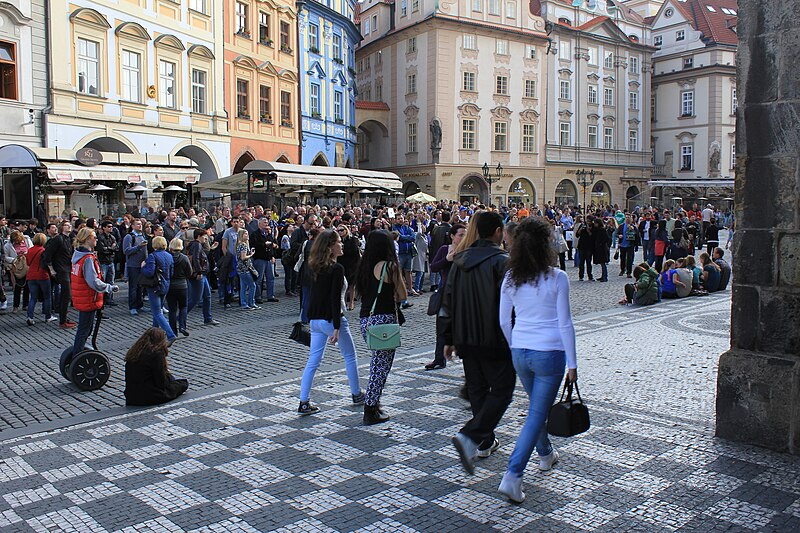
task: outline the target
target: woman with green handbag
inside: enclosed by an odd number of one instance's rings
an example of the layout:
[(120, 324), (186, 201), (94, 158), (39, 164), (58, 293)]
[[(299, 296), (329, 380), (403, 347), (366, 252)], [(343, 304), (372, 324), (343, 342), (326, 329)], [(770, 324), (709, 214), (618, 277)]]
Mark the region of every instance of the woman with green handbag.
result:
[(397, 310), (398, 302), (407, 300), (407, 290), (403, 280), (391, 234), (384, 230), (376, 230), (369, 233), (356, 280), (356, 289), (362, 300), (360, 315), (361, 332), (372, 353), (370, 368), (370, 375), (365, 398), (363, 424), (370, 425), (386, 422), (390, 419), (380, 407), (380, 398), (395, 356), (395, 350), (400, 344), (400, 327)]

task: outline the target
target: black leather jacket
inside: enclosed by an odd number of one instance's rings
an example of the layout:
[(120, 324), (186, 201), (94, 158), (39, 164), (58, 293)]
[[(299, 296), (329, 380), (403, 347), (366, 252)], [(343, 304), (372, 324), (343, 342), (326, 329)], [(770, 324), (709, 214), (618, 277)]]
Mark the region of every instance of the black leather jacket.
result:
[(97, 236), (96, 250), (98, 259), (101, 264), (109, 264), (114, 262), (115, 255), (118, 248), (117, 242), (113, 234), (107, 236), (101, 229)]
[(461, 354), (475, 352), (477, 348), (486, 348), (479, 353), (485, 353), (487, 357), (510, 356), (510, 351), (500, 327), (499, 318), (500, 289), (505, 275), (508, 254), (492, 241), (480, 239), (469, 248), (456, 255), (449, 273), (443, 299), (440, 317), (443, 333), (447, 345), (454, 345)]

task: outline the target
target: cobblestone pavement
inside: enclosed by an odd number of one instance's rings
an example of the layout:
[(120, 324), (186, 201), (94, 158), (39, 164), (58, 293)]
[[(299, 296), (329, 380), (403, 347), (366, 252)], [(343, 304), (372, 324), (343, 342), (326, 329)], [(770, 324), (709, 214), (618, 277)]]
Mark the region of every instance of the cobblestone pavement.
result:
[[(111, 320), (104, 321), (99, 338), (100, 347), (110, 357), (113, 374), (104, 389), (91, 393), (81, 393), (63, 379), (58, 368), (58, 359), (63, 349), (72, 344), (75, 330), (60, 330), (55, 323), (45, 324), (40, 314), (34, 327), (25, 327), (25, 313), (0, 315), (0, 436), (10, 430), (22, 430), (56, 421), (64, 423), (76, 415), (105, 412), (123, 406), (123, 356), (136, 338), (152, 323), (148, 311), (132, 318), (127, 312), (126, 284), (121, 284), (123, 291), (116, 298), (122, 305), (106, 309)], [(221, 310), (214, 299), (213, 315), (222, 325), (217, 327), (204, 327), (199, 309), (192, 312), (189, 318), (190, 338), (180, 337), (171, 350), (170, 365), (175, 373), (188, 378), (193, 392), (216, 390), (222, 387), (241, 386), (266, 378), (280, 376), (303, 367), (308, 354), (287, 338), (291, 325), (299, 316), (298, 299), (281, 297), (283, 278), (276, 279), (280, 304), (264, 304), (260, 311)], [(578, 316), (615, 307), (627, 278), (616, 276), (616, 265), (611, 265), (610, 283), (578, 281), (576, 268), (569, 264), (568, 272), (573, 280), (572, 299), (573, 315)], [(425, 315), (427, 296), (413, 299), (415, 306), (406, 312), (408, 321), (404, 331), (405, 344), (400, 354), (434, 344), (433, 320)], [(366, 353), (362, 339), (356, 334), (356, 343), (360, 353)], [(350, 312), (351, 324), (357, 322), (357, 312)], [(78, 316), (71, 310), (71, 318)]]
[(592, 414), (592, 430), (575, 438), (554, 440), (562, 461), (546, 474), (529, 467), (525, 480), (528, 498), (522, 505), (510, 505), (496, 491), (528, 405), (520, 388), (498, 430), (502, 448), (479, 464), (475, 476), (464, 475), (449, 439), (468, 417), (467, 404), (455, 395), (462, 381), (462, 369), (456, 362), (443, 371), (425, 372), (420, 366), (431, 357), (425, 349), (399, 356), (381, 400), (393, 419), (385, 425), (362, 427), (360, 410), (349, 405), (349, 390), (341, 367), (318, 373), (312, 395), (322, 412), (302, 419), (296, 413), (299, 376), (187, 399), (54, 431), (0, 441), (0, 528), (6, 531), (391, 531), (649, 531), (800, 531), (800, 463), (796, 458), (715, 439), (712, 434), (715, 369), (719, 354), (727, 348), (729, 296), (720, 294), (704, 298), (674, 301), (645, 309), (618, 308), (576, 320), (581, 388)]

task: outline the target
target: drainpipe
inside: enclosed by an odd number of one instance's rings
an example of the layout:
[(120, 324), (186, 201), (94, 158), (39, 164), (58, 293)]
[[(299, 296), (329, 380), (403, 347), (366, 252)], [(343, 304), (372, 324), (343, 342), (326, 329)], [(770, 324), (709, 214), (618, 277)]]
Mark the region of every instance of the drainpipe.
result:
[[(296, 44), (295, 48), (296, 52), (297, 76), (296, 99), (297, 103), (296, 107), (297, 121), (298, 157), (298, 164), (303, 164), (303, 147), (302, 118), (302, 91), (301, 87), (303, 82), (303, 78), (300, 68), (300, 55), (302, 50), (300, 43), (299, 19), (306, 4), (306, 2), (297, 2), (297, 15), (298, 19), (295, 25), (296, 31)], [(306, 25), (309, 23), (306, 20)]]
[(47, 104), (45, 108), (41, 110), (42, 146), (47, 148), (48, 144), (48, 124), (47, 117), (52, 108), (52, 86), (51, 82), (52, 76), (51, 70), (52, 66), (51, 49), (50, 45), (51, 41), (50, 6), (49, 0), (44, 0), (44, 22), (46, 26), (45, 31), (45, 44), (47, 67), (45, 71), (46, 77), (46, 98)]

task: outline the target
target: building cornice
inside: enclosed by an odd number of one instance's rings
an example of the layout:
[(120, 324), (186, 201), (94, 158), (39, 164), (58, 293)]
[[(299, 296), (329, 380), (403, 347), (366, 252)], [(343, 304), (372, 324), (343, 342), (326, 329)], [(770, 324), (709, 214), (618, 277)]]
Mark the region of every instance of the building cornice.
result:
[(712, 64), (707, 66), (697, 67), (689, 69), (682, 69), (671, 72), (659, 74), (653, 74), (652, 78), (654, 83), (656, 82), (660, 83), (681, 80), (688, 77), (694, 77), (711, 75), (715, 74), (736, 76), (736, 65), (730, 65)]
[(434, 26), (438, 23), (461, 28), (465, 26), (483, 29), (498, 33), (537, 39), (541, 45), (547, 44), (548, 40), (546, 33), (519, 28), (488, 23), (445, 15), (436, 12), (414, 23), (394, 30), (358, 48), (357, 52), (371, 53), (373, 48), (381, 49), (385, 47), (387, 40), (391, 43), (405, 39), (405, 35), (411, 32), (417, 33), (430, 26)]

